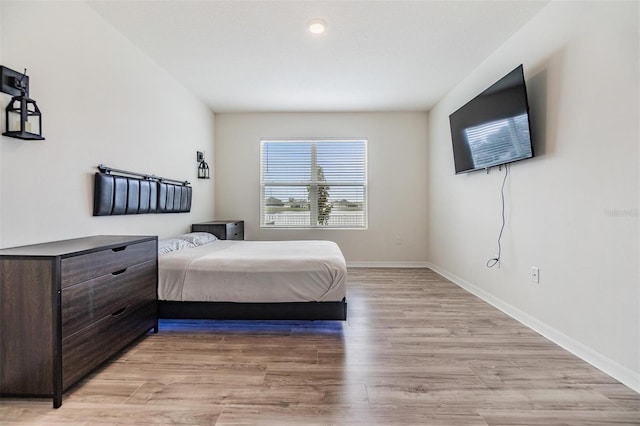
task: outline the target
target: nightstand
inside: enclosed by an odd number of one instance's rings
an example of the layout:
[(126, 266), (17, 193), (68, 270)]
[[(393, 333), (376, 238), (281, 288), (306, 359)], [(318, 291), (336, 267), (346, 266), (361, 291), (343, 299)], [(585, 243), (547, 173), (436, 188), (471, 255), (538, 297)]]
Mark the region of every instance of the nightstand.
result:
[(207, 232), (215, 235), (218, 239), (225, 240), (244, 240), (244, 220), (221, 220), (219, 221), (214, 221), (195, 224), (192, 224), (191, 229), (192, 232)]

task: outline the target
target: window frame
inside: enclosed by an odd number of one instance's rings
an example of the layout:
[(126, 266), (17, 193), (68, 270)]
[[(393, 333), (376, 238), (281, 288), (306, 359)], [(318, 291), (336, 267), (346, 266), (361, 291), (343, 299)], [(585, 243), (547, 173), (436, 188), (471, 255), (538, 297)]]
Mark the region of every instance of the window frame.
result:
[[(260, 215), (259, 219), (260, 229), (268, 229), (281, 230), (285, 229), (304, 230), (320, 229), (325, 230), (368, 230), (368, 139), (363, 137), (337, 138), (324, 138), (314, 137), (312, 138), (260, 138), (260, 178)], [(307, 188), (312, 187), (319, 187), (324, 182), (329, 187), (352, 187), (361, 188), (362, 198), (362, 211), (361, 216), (363, 224), (340, 226), (319, 223), (318, 216), (318, 204), (314, 200), (314, 193), (317, 198), (317, 191), (310, 192), (308, 199), (309, 223), (299, 226), (290, 224), (280, 225), (268, 225), (266, 219), (268, 214), (266, 200), (272, 197), (267, 196), (266, 187), (283, 186), (302, 187)], [(309, 175), (309, 180), (297, 181), (265, 181), (264, 161), (265, 145), (272, 143), (311, 143), (313, 152), (312, 157), (308, 164), (312, 175), (316, 177), (314, 181)], [(323, 142), (329, 143), (344, 142), (363, 142), (362, 163), (363, 180), (340, 180), (318, 181), (317, 175), (318, 169), (316, 147)]]

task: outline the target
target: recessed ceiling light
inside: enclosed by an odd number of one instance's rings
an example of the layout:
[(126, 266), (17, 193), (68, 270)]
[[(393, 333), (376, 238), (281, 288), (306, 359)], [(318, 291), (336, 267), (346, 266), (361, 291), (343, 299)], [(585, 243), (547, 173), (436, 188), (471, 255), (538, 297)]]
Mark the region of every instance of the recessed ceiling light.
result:
[(308, 22), (308, 29), (311, 33), (316, 34), (321, 34), (325, 32), (326, 26), (326, 22), (321, 19), (312, 19), (312, 20)]

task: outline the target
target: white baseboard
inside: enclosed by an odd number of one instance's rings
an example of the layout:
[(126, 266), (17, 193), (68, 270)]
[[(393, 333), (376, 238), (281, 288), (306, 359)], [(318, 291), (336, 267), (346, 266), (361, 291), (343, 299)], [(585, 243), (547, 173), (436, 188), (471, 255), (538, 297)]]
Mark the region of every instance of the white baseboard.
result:
[(503, 312), (573, 354), (640, 394), (640, 375), (611, 359), (566, 335), (558, 330), (522, 311), (463, 279), (431, 263), (427, 263), (429, 268)]
[(347, 262), (347, 267), (356, 268), (429, 268), (429, 262), (386, 262), (364, 261), (361, 262)]

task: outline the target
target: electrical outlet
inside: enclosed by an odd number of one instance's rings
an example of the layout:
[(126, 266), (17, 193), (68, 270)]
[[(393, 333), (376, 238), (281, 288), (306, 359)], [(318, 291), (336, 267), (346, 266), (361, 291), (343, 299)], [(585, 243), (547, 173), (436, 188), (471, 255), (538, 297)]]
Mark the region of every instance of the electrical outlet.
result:
[(401, 245), (402, 243), (401, 237), (402, 236), (398, 235), (396, 237), (396, 245)]
[(539, 268), (534, 266), (535, 267), (531, 267), (531, 281), (534, 283), (538, 283), (540, 282), (539, 273)]

